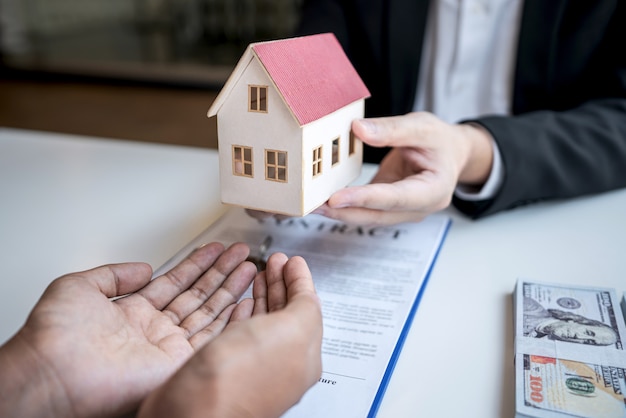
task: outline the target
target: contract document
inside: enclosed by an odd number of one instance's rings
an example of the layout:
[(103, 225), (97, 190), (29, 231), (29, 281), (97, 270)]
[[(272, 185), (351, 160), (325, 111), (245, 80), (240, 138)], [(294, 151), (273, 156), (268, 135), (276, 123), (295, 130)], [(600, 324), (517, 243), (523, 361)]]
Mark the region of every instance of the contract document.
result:
[(284, 417), (290, 418), (319, 417), (363, 418), (375, 416), (405, 338), (426, 286), (430, 272), (451, 222), (448, 216), (440, 214), (432, 215), (421, 222), (377, 227), (348, 225), (317, 215), (279, 220), (273, 218), (259, 221), (248, 216), (242, 208), (230, 210), (155, 272), (155, 276), (167, 271), (197, 247), (208, 242), (218, 241), (227, 246), (235, 242), (247, 242), (254, 253), (262, 243), (272, 241), (266, 255), (280, 251), (289, 256), (301, 255), (307, 262), (313, 276), (316, 289), (321, 301), (324, 325), (322, 351), (323, 372), (320, 379)]

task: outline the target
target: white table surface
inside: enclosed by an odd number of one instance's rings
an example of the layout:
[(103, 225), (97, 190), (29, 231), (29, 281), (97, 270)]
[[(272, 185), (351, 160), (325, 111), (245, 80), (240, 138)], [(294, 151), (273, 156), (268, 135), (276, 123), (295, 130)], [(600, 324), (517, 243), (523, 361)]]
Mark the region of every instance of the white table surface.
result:
[[(626, 189), (594, 196), (516, 209), (473, 222), (449, 209), (453, 221), (377, 416), (384, 418), (415, 417), (514, 417), (513, 327), (511, 294), (518, 276), (553, 282), (613, 287), (621, 294), (626, 288)], [(0, 128), (0, 331), (0, 344), (18, 330), (47, 284), (57, 276), (111, 262), (146, 261), (156, 268), (228, 209), (219, 203), (217, 152), (212, 150)], [(364, 176), (371, 175), (375, 167), (366, 168)]]

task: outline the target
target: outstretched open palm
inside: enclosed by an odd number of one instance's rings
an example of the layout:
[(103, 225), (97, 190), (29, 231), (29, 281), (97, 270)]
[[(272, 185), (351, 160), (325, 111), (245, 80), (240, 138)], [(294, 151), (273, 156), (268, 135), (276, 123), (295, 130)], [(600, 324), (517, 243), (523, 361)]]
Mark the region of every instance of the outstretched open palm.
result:
[[(145, 263), (128, 263), (103, 266), (84, 272), (66, 275), (51, 283), (29, 317), (25, 325), (12, 341), (13, 347), (27, 351), (31, 361), (39, 366), (49, 387), (50, 407), (72, 411), (75, 416), (107, 415), (133, 411), (148, 393), (166, 380), (201, 347), (222, 332), (237, 307), (237, 302), (253, 280), (257, 270), (253, 264), (245, 261), (249, 251), (245, 244), (236, 244), (225, 250), (221, 244), (213, 243), (198, 249), (171, 271), (151, 281), (152, 269)], [(237, 309), (236, 316), (250, 316), (250, 309)]]

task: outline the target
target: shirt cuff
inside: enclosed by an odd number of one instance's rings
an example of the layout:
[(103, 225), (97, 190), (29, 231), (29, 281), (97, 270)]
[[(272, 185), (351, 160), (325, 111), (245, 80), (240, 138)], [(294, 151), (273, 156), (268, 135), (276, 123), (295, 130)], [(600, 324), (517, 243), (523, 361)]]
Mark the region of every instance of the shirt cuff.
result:
[(504, 177), (504, 169), (500, 152), (495, 140), (492, 139), (493, 159), (490, 175), (484, 185), (478, 190), (474, 187), (461, 185), (457, 186), (454, 193), (457, 198), (468, 201), (476, 201), (492, 199), (498, 192), (502, 184)]

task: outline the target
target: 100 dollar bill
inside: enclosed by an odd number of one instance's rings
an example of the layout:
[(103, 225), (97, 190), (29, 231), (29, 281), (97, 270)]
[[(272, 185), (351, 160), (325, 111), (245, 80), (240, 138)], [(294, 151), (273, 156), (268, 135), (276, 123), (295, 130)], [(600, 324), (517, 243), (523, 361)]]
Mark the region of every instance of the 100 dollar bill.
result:
[(611, 347), (619, 350), (623, 350), (626, 329), (616, 293), (611, 289), (587, 287), (578, 287), (539, 283), (525, 280), (521, 280), (517, 282), (515, 299), (516, 321), (516, 337), (526, 337), (593, 346)]
[(518, 353), (516, 360), (516, 391), (517, 417), (561, 417), (565, 414), (582, 417), (605, 418), (618, 418), (626, 417), (626, 400), (624, 396), (626, 389), (625, 372), (624, 368), (606, 366)]
[(617, 293), (612, 289), (543, 283), (519, 279), (516, 285), (514, 298), (516, 341), (516, 417), (552, 418), (569, 416), (586, 417), (626, 417), (625, 381), (626, 355), (624, 344), (626, 337), (626, 328)]

